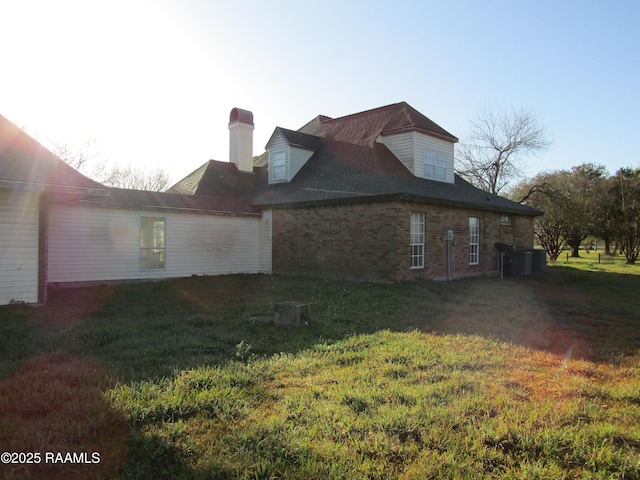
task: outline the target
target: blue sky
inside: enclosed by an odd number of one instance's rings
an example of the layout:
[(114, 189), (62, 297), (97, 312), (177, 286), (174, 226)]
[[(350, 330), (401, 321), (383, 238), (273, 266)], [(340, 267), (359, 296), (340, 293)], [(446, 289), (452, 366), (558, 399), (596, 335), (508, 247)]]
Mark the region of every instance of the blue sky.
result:
[(640, 167), (634, 141), (640, 133), (640, 51), (640, 2), (632, 1), (448, 1), (288, 1), (120, 0), (100, 1), (78, 0), (1, 0), (0, 37), (3, 47), (3, 72), (0, 93), (0, 113), (38, 135), (62, 144), (79, 145), (91, 137), (110, 161), (152, 166), (161, 165), (176, 181), (210, 159), (228, 160), (228, 114), (234, 106), (254, 112), (254, 153), (261, 153), (275, 126), (296, 129), (319, 114), (336, 117), (405, 100), (458, 138), (464, 138), (470, 122), (481, 108), (507, 109), (524, 107), (537, 114), (553, 141), (552, 150), (525, 162), (528, 175), (589, 162), (604, 164), (612, 174), (620, 166)]

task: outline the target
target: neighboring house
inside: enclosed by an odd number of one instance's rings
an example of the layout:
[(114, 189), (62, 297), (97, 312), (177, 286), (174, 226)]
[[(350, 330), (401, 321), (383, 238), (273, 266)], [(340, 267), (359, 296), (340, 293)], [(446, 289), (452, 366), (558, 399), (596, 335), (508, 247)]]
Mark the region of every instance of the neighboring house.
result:
[(108, 188), (79, 174), (6, 119), (0, 116), (0, 305), (14, 302), (43, 303), (46, 299), (46, 285), (129, 280), (139, 280), (233, 273), (271, 272), (271, 247), (270, 216), (237, 195), (197, 196)]
[(396, 281), (426, 278), (449, 279), (464, 276), (499, 273), (499, 255), (493, 244), (500, 242), (513, 244), (517, 250), (533, 248), (533, 218), (542, 212), (475, 188), (454, 174), (454, 149), (456, 138), (406, 103), (403, 102), (335, 119), (320, 115), (296, 131), (277, 127), (266, 145), (266, 153), (251, 159), (253, 120), (251, 112), (233, 108), (230, 118), (232, 170), (226, 162), (210, 161), (172, 187), (169, 191), (197, 196), (233, 192), (244, 197), (271, 217), (272, 223), (272, 272), (377, 281)]

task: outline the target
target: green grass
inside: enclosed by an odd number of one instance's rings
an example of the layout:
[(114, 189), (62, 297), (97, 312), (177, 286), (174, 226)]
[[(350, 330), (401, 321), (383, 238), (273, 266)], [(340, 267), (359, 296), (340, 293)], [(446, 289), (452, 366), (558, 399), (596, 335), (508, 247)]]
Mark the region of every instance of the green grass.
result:
[(627, 264), (624, 255), (620, 254), (611, 255), (607, 255), (601, 250), (597, 251), (593, 250), (588, 253), (584, 250), (580, 250), (580, 257), (571, 257), (571, 252), (565, 251), (561, 254), (555, 264), (557, 266), (570, 266), (577, 269), (589, 271), (628, 274), (638, 274), (638, 270), (640, 269), (640, 265), (633, 265)]
[[(565, 265), (560, 262), (541, 277), (500, 279), (484, 278), (445, 283), (425, 282), (385, 285), (258, 275), (195, 278), (148, 284), (54, 291), (47, 307), (0, 307), (0, 444), (9, 451), (97, 451), (102, 457), (99, 465), (43, 465), (0, 467), (5, 478), (265, 478), (640, 478), (640, 302), (636, 301), (640, 268), (611, 263), (594, 266), (591, 256)], [(272, 313), (276, 302), (295, 299), (311, 303), (312, 314), (307, 325), (294, 329), (251, 321), (251, 316)]]

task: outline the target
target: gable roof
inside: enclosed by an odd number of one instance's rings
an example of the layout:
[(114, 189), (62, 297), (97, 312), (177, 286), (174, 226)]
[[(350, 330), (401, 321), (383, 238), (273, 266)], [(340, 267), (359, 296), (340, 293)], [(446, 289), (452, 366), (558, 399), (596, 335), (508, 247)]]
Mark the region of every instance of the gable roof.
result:
[(99, 183), (79, 173), (3, 116), (0, 114), (0, 188), (24, 189), (41, 191), (66, 192), (74, 191), (80, 193), (91, 189), (93, 194), (104, 194), (106, 188)]

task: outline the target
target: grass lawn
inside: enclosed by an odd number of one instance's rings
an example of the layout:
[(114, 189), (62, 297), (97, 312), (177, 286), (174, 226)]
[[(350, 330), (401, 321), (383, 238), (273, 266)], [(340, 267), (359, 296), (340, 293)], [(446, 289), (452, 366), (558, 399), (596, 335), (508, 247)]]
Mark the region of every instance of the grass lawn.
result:
[[(386, 285), (261, 275), (188, 278), (169, 282), (52, 291), (48, 306), (37, 308), (15, 305), (0, 308), (0, 451), (41, 453), (41, 462), (29, 465), (0, 464), (0, 478), (242, 479), (479, 478), (640, 478), (640, 266), (626, 266), (622, 257), (610, 259), (591, 254), (580, 259), (561, 259), (543, 276), (501, 279), (491, 278)], [(294, 329), (253, 321), (250, 317), (272, 313), (275, 303), (290, 300), (310, 302), (312, 311), (307, 325)]]

